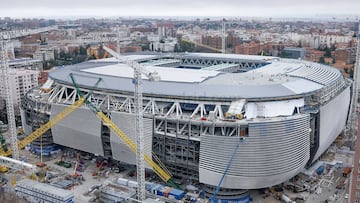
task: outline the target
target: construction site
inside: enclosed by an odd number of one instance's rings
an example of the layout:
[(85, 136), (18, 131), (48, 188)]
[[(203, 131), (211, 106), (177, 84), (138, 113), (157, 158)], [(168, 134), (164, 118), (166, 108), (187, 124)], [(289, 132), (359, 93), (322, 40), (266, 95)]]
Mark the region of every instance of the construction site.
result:
[[(86, 61), (82, 63), (66, 66), (50, 73), (46, 83), (28, 91), (20, 104), (21, 126), (15, 124), (13, 97), (10, 91), (8, 54), (10, 39), (57, 28), (5, 33), (1, 36), (1, 74), (6, 96), (7, 124), (0, 123), (1, 195), (1, 202), (195, 202), (245, 203), (250, 202), (348, 202), (350, 178), (353, 168), (353, 145), (357, 132), (357, 111), (358, 84), (342, 75), (340, 71), (330, 66), (301, 60), (264, 56), (198, 53), (121, 55), (118, 47), (116, 52), (103, 43), (104, 55), (113, 57)], [(354, 78), (358, 76), (359, 58), (358, 52)], [(98, 53), (89, 48), (88, 53), (98, 58)]]

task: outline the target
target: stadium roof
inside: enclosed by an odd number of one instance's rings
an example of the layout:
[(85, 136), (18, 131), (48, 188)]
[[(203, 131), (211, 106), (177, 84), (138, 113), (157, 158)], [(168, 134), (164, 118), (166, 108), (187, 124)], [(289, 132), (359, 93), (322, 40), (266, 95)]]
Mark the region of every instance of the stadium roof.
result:
[[(186, 57), (214, 57), (218, 55), (224, 58), (236, 58), (242, 60), (256, 60), (261, 61), (266, 60), (270, 60), (269, 64), (259, 68), (243, 73), (226, 73), (213, 70), (190, 69), (167, 67), (152, 66), (147, 64), (146, 68), (151, 72), (156, 71), (162, 80), (151, 82), (143, 75), (143, 93), (149, 95), (153, 95), (161, 97), (167, 97), (200, 98), (238, 99), (241, 98), (251, 99), (285, 97), (298, 97), (303, 94), (308, 94), (320, 89), (338, 80), (342, 75), (337, 69), (327, 66), (309, 62), (297, 60), (281, 60), (275, 57), (252, 56), (215, 54), (207, 54), (196, 53), (192, 54), (186, 54)], [(71, 84), (71, 80), (68, 74), (73, 73), (78, 84), (83, 87), (92, 87), (96, 82), (99, 77), (103, 79), (98, 86), (98, 88), (108, 91), (132, 94), (134, 90), (133, 77), (133, 69), (124, 64), (116, 62), (113, 58), (104, 60), (90, 61), (62, 68), (50, 73), (50, 77), (56, 82), (61, 83)], [(154, 59), (155, 55), (139, 55), (135, 56), (126, 56), (132, 59), (143, 61)]]

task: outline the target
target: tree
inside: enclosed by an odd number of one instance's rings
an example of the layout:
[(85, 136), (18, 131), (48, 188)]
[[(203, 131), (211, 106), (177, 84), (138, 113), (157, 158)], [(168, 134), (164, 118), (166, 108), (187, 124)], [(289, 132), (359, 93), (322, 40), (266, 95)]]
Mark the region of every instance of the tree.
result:
[(352, 69), (349, 70), (349, 77), (352, 78), (353, 78), (354, 70), (354, 66), (350, 68)]
[(325, 60), (323, 56), (319, 58), (319, 63), (325, 64)]
[(302, 48), (302, 43), (299, 39), (297, 46), (297, 47)]
[(193, 52), (195, 48), (195, 45), (192, 43), (187, 42), (183, 41), (180, 41), (180, 46), (179, 50), (182, 52)]
[(329, 57), (330, 59), (331, 55), (331, 49), (330, 48), (326, 46), (325, 50), (323, 51), (325, 51), (324, 56), (325, 57)]
[(332, 44), (331, 45), (331, 49), (330, 47), (331, 51), (335, 51), (336, 49), (336, 44), (334, 43)]
[(79, 49), (80, 55), (86, 55), (87, 53), (86, 48), (82, 46), (81, 45)]

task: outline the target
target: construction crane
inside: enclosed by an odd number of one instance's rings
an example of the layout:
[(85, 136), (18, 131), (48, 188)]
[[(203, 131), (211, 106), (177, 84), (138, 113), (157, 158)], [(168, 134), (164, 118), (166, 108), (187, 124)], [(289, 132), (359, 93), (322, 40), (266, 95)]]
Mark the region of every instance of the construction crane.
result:
[(16, 144), (17, 142), (17, 130), (16, 128), (15, 117), (13, 99), (11, 91), (11, 84), (8, 77), (9, 73), (9, 66), (7, 52), (7, 44), (5, 40), (0, 41), (2, 67), (1, 69), (3, 80), (6, 104), (7, 113), (8, 125), (11, 143), (11, 147), (14, 153), (13, 154), (13, 158), (17, 160), (19, 159), (19, 154), (18, 149)]
[[(102, 122), (108, 126), (123, 140), (124, 140), (128, 147), (136, 154), (138, 149), (136, 144), (121, 130), (99, 109), (93, 104), (88, 100), (86, 98), (85, 103), (89, 108), (89, 109), (93, 111)], [(154, 170), (154, 171), (163, 181), (172, 185), (175, 187), (177, 187), (176, 183), (172, 180), (172, 175), (164, 165), (155, 154), (151, 154), (155, 157), (153, 158), (159, 163), (155, 163), (148, 155), (144, 154), (143, 158)], [(74, 85), (77, 91), (80, 96), (80, 98), (84, 98), (80, 90), (73, 77), (74, 76), (70, 76), (73, 78)]]
[(357, 108), (358, 100), (359, 85), (360, 69), (360, 23), (358, 28), (359, 32), (357, 36), (357, 45), (356, 60), (354, 68), (353, 80), (352, 95), (351, 103), (349, 112), (348, 121), (346, 128), (345, 135), (346, 133), (346, 138), (351, 140), (354, 144), (357, 138), (358, 122)]
[(140, 64), (135, 61), (129, 60), (127, 58), (120, 55), (111, 49), (105, 46), (103, 46), (104, 49), (119, 60), (126, 63), (129, 66), (134, 69), (134, 78), (135, 88), (134, 95), (135, 117), (136, 115), (135, 122), (135, 127), (136, 125), (135, 133), (137, 140), (137, 150), (135, 150), (136, 154), (137, 173), (138, 191), (138, 200), (145, 200), (146, 195), (145, 184), (145, 177), (144, 148), (143, 121), (143, 110), (142, 87), (142, 74), (148, 77), (149, 80), (158, 80), (160, 79), (156, 73), (152, 73), (143, 68)]
[(226, 22), (225, 17), (222, 21), (222, 31), (221, 35), (222, 39), (222, 49), (221, 51), (224, 55), (226, 52)]
[[(84, 103), (85, 98), (80, 98), (79, 100), (75, 102), (64, 110), (51, 119), (45, 124), (39, 127), (39, 128), (29, 135), (22, 140), (17, 142), (16, 147), (17, 145), (16, 149), (21, 149), (43, 135), (45, 132), (65, 118), (73, 112)], [(7, 150), (6, 152), (5, 148), (1, 148), (0, 151), (0, 160), (6, 160), (6, 156), (7, 157), (13, 154), (13, 150)], [(0, 170), (3, 172), (7, 172), (7, 167), (3, 166), (0, 166)], [(16, 183), (16, 179), (13, 175), (12, 181), (13, 185)], [(17, 159), (13, 159), (14, 161), (10, 163), (17, 164), (18, 164)], [(7, 162), (1, 162), (4, 164), (9, 163)], [(21, 166), (25, 166), (27, 165), (23, 165)]]
[(7, 41), (15, 38), (29, 35), (42, 32), (48, 31), (53, 29), (57, 29), (57, 26), (50, 27), (46, 27), (37, 29), (29, 30), (19, 30), (0, 32), (0, 40), (1, 60), (2, 62), (1, 71), (3, 79), (5, 94), (6, 100), (6, 104), (8, 123), (12, 150), (13, 154), (13, 158), (17, 160), (19, 159), (19, 153), (17, 145), (17, 132), (15, 120), (14, 106), (11, 91), (11, 84), (8, 77), (9, 71), (9, 67), (7, 49)]
[[(43, 135), (43, 134), (53, 126), (55, 125), (67, 117), (72, 113), (78, 108), (83, 105), (88, 98), (92, 93), (92, 91), (86, 96), (88, 97), (82, 97), (80, 98), (75, 102), (71, 105), (66, 108), (61, 112), (51, 119), (46, 123), (42, 125), (37, 129), (22, 140), (21, 141), (17, 142), (17, 148), (21, 149)], [(5, 150), (0, 149), (0, 155), (3, 156), (9, 156), (13, 154), (13, 150), (3, 151)], [(94, 87), (98, 87), (97, 86), (101, 80), (100, 78), (95, 84)]]
[[(71, 105), (67, 107), (64, 111), (61, 112), (51, 119), (46, 123), (41, 126), (29, 135), (22, 140), (17, 142), (17, 148), (20, 149), (24, 148), (24, 147), (44, 134), (45, 132), (68, 116), (73, 112), (79, 107), (84, 104), (84, 102), (85, 98), (81, 98), (75, 102)], [(11, 149), (7, 151), (6, 152), (1, 149), (0, 151), (0, 155), (3, 156), (9, 156), (13, 154), (13, 150)]]
[[(169, 182), (171, 178), (171, 174), (161, 162), (158, 158), (156, 158), (158, 163), (161, 163), (162, 168), (159, 166), (149, 157), (144, 153), (144, 146), (143, 123), (143, 115), (142, 82), (142, 73), (151, 81), (156, 81), (161, 80), (157, 72), (151, 72), (143, 68), (140, 64), (135, 61), (130, 60), (125, 57), (120, 55), (111, 49), (103, 45), (103, 47), (106, 51), (119, 60), (125, 63), (129, 66), (134, 69), (134, 81), (135, 85), (134, 98), (135, 113), (136, 139), (137, 137), (136, 146), (132, 143), (131, 139), (127, 138), (125, 134), (113, 124), (109, 123), (109, 125), (120, 137), (126, 141), (129, 146), (136, 154), (137, 171), (138, 191), (138, 199), (141, 201), (145, 199), (146, 190), (145, 189), (145, 167), (144, 160), (150, 165), (152, 166), (154, 170), (165, 182)], [(112, 121), (95, 108), (93, 108), (97, 114), (105, 124)], [(157, 157), (154, 153), (152, 157)]]

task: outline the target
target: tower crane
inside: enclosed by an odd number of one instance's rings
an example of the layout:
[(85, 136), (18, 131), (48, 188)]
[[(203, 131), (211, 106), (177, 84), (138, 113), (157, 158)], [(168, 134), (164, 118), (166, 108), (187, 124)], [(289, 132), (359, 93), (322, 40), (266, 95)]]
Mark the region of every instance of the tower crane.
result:
[[(90, 110), (94, 112), (99, 119), (115, 133), (118, 137), (122, 139), (129, 148), (135, 153), (137, 153), (138, 149), (137, 144), (134, 143), (131, 138), (128, 137), (122, 130), (117, 127), (115, 123), (112, 122), (110, 118), (109, 118), (97, 107), (89, 100), (87, 96), (84, 100), (84, 96), (83, 93), (80, 89), (78, 85), (75, 81), (74, 75), (70, 73), (70, 77), (78, 95), (80, 99), (78, 101), (82, 99), (85, 104), (87, 105)], [(168, 169), (166, 167), (156, 155), (155, 153), (152, 153), (152, 157), (151, 157), (144, 153), (143, 160), (145, 160), (152, 168), (157, 175), (165, 182), (176, 188), (180, 187), (173, 181), (172, 176)], [(152, 160), (152, 158), (156, 160), (156, 162)]]
[(353, 142), (357, 141), (356, 140), (357, 136), (356, 136), (358, 128), (358, 117), (357, 113), (358, 95), (359, 90), (360, 64), (360, 24), (358, 28), (359, 32), (357, 36), (357, 45), (356, 60), (354, 68), (353, 81), (352, 96), (350, 108), (349, 112), (347, 125), (345, 129), (346, 138), (351, 140)]
[(136, 118), (135, 120), (137, 144), (136, 157), (137, 170), (138, 192), (138, 199), (141, 201), (145, 200), (146, 191), (145, 188), (145, 173), (144, 152), (144, 146), (143, 123), (143, 110), (142, 87), (142, 73), (151, 81), (160, 80), (160, 78), (156, 72), (150, 72), (142, 67), (143, 66), (135, 61), (127, 59), (126, 57), (122, 56), (111, 49), (105, 46), (103, 46), (104, 49), (119, 60), (125, 63), (129, 66), (134, 69), (134, 81), (135, 87), (134, 96), (135, 114)]
[(47, 27), (37, 29), (27, 30), (28, 29), (22, 30), (18, 30), (3, 32), (0, 33), (0, 41), (1, 59), (2, 63), (1, 68), (2, 78), (3, 76), (4, 89), (6, 100), (7, 117), (8, 121), (9, 131), (11, 138), (11, 146), (13, 153), (13, 158), (17, 160), (19, 159), (19, 154), (17, 142), (17, 132), (15, 120), (14, 106), (11, 91), (11, 84), (8, 77), (9, 71), (9, 67), (7, 51), (8, 47), (7, 46), (7, 41), (18, 37), (25, 36), (42, 32), (45, 32), (57, 28), (57, 26), (53, 26)]
[(9, 132), (11, 137), (11, 147), (13, 150), (13, 158), (17, 160), (19, 160), (19, 154), (17, 144), (17, 132), (16, 128), (15, 117), (13, 99), (11, 92), (11, 84), (8, 77), (9, 73), (9, 67), (7, 53), (7, 44), (5, 40), (1, 40), (1, 48), (1, 56), (2, 66), (1, 70), (4, 86), (5, 97), (6, 103), (7, 115)]
[(225, 17), (222, 21), (222, 31), (221, 35), (222, 39), (222, 49), (221, 51), (224, 55), (226, 52), (226, 44), (225, 46), (226, 40), (226, 22)]

